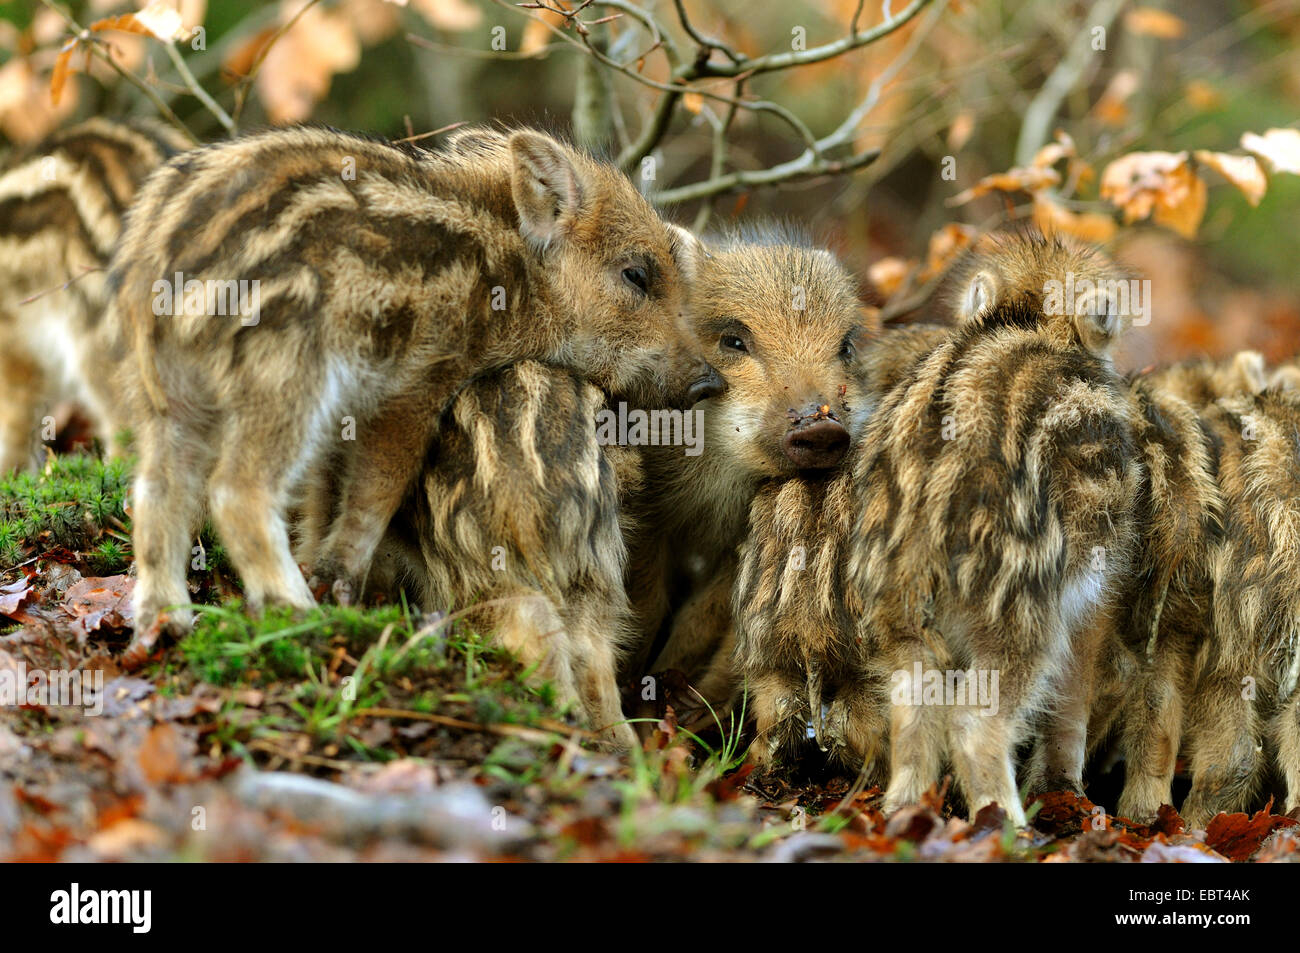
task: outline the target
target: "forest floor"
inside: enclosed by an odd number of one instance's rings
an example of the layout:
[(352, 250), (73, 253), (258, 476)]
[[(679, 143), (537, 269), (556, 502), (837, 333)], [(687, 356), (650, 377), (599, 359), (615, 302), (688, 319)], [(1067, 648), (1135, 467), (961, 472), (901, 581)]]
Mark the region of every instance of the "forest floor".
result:
[(395, 606), (247, 616), (219, 546), (205, 537), (190, 574), (194, 601), (203, 604), (193, 634), (173, 645), (159, 645), (142, 666), (127, 672), (118, 662), (132, 627), (127, 467), (72, 454), (52, 459), (41, 474), (0, 478), (0, 860), (527, 860), (1197, 862), (1300, 860), (1298, 820), (1269, 812), (1218, 816), (1205, 831), (1189, 831), (1171, 808), (1148, 827), (1110, 816), (1089, 801), (1060, 792), (1033, 803), (1029, 828), (1017, 830), (994, 808), (967, 823), (940, 790), (888, 817), (881, 813), (879, 790), (844, 776), (758, 777), (746, 759), (747, 735), (730, 719), (696, 735), (676, 725), (673, 677), (660, 678), (665, 694), (643, 710), (644, 748), (619, 757), (596, 750), (570, 716), (505, 653), (455, 620)]

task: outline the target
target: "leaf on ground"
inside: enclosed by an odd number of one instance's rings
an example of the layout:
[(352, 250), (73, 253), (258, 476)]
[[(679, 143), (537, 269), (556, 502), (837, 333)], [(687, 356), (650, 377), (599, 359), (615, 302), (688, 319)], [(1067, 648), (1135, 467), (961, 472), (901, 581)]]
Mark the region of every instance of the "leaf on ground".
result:
[(146, 736), (137, 753), (137, 760), (146, 780), (153, 784), (181, 780), (184, 773), (183, 768), (188, 753), (186, 741), (179, 730), (171, 723), (164, 722), (153, 726)]
[(115, 629), (131, 627), (133, 620), (133, 612), (131, 602), (134, 580), (124, 574), (103, 578), (85, 577), (67, 589), (64, 607), (66, 612), (79, 620), (80, 627), (87, 633), (93, 632), (104, 626)]
[(1197, 161), (1217, 171), (1242, 192), (1251, 206), (1257, 206), (1262, 199), (1267, 189), (1267, 178), (1257, 159), (1253, 156), (1242, 156), (1205, 150), (1198, 150), (1193, 153)]
[(35, 593), (28, 579), (20, 579), (16, 581), (0, 587), (0, 615), (12, 617), (14, 612), (23, 604), (34, 597)]
[(1300, 823), (1284, 815), (1271, 815), (1272, 799), (1265, 808), (1252, 816), (1242, 813), (1220, 814), (1212, 819), (1206, 830), (1205, 844), (1230, 860), (1239, 861), (1246, 860), (1255, 853), (1266, 838), (1276, 829), (1292, 827)]

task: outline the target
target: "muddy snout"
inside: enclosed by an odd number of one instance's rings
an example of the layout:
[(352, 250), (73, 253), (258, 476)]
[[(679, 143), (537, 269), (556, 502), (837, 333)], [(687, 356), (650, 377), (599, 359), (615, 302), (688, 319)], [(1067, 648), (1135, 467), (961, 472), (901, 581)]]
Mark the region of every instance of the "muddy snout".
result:
[(824, 403), (806, 408), (802, 411), (790, 411), (791, 425), (782, 440), (782, 448), (787, 458), (799, 469), (828, 469), (837, 466), (843, 458), (850, 444), (850, 434)]

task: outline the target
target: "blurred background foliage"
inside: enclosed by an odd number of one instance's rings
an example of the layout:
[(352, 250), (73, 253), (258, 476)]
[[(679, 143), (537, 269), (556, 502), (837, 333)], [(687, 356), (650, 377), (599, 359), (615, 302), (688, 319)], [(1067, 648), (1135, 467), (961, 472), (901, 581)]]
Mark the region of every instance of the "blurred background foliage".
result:
[[(1132, 335), (1122, 360), (1129, 367), (1255, 346), (1274, 360), (1300, 352), (1300, 270), (1295, 265), (1300, 172), (1300, 0), (1183, 0), (1177, 4), (1115, 0), (930, 0), (694, 0), (548, 0), (539, 6), (496, 0), (165, 0), (154, 2), (0, 0), (0, 132), (12, 146), (29, 146), (57, 126), (91, 115), (157, 115), (145, 85), (202, 141), (227, 135), (219, 114), (199, 100), (157, 35), (106, 29), (94, 33), (95, 57), (71, 30), (149, 7), (144, 19), (156, 33), (161, 9), (178, 16), (175, 46), (195, 80), (243, 130), (305, 120), (397, 138), (481, 120), (542, 125), (617, 157), (652, 196), (688, 199), (665, 203), (667, 214), (683, 223), (714, 228), (778, 216), (806, 225), (816, 239), (835, 248), (863, 280), (865, 301), (902, 320), (942, 312), (938, 276), (980, 229), (1013, 219), (1052, 218), (1058, 228), (1106, 241), (1126, 265), (1153, 282), (1153, 325)], [(815, 138), (846, 132), (820, 159), (860, 166), (849, 173), (806, 176), (689, 199), (679, 189), (807, 158), (801, 125)], [(764, 56), (813, 50), (896, 20), (873, 41), (803, 65), (752, 71)], [(653, 130), (668, 84), (681, 83), (660, 130)], [(1241, 137), (1283, 129), (1253, 154)], [(1128, 191), (1105, 190), (1112, 172), (1130, 171)], [(105, 58), (139, 80), (129, 83)], [(716, 96), (741, 98), (736, 109)]]

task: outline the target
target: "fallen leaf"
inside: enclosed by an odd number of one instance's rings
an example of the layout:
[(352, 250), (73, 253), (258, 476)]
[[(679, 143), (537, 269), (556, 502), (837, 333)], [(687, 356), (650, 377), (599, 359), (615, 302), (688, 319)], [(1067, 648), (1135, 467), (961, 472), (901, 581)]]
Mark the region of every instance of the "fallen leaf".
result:
[(146, 780), (154, 784), (181, 779), (184, 756), (184, 743), (180, 733), (170, 722), (153, 725), (147, 734), (136, 755), (139, 766)]
[(1271, 799), (1265, 808), (1251, 817), (1243, 813), (1217, 815), (1210, 822), (1206, 830), (1205, 844), (1230, 860), (1241, 861), (1249, 859), (1259, 848), (1263, 842), (1274, 830), (1296, 826), (1299, 822), (1284, 815), (1271, 814), (1272, 803)]
[(1100, 213), (1090, 212), (1074, 213), (1043, 193), (1034, 195), (1033, 219), (1035, 224), (1045, 235), (1064, 234), (1092, 243), (1105, 243), (1114, 237), (1117, 227), (1112, 217)]
[(21, 579), (4, 586), (0, 586), (0, 615), (11, 616), (24, 603), (35, 597), (36, 594), (29, 584), (29, 580)]

